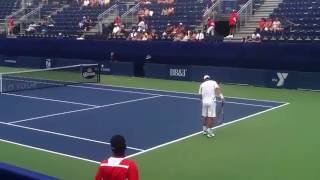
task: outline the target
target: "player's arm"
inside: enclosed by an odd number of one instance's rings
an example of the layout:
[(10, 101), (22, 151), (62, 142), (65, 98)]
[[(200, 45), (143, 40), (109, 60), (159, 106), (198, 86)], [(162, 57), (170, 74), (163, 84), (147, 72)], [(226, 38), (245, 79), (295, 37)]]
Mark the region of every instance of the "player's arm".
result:
[(199, 93), (198, 93), (200, 97), (200, 100), (202, 100), (202, 86), (200, 86), (199, 89)]
[(221, 89), (219, 85), (216, 85), (218, 86), (214, 89), (216, 90), (215, 93), (216, 91), (216, 96), (221, 98), (222, 101), (224, 101), (224, 97)]
[(103, 180), (101, 172), (101, 167), (100, 165), (95, 176), (95, 180)]
[(138, 169), (135, 163), (133, 162), (132, 162), (129, 167), (128, 174), (128, 180), (139, 180), (139, 176)]

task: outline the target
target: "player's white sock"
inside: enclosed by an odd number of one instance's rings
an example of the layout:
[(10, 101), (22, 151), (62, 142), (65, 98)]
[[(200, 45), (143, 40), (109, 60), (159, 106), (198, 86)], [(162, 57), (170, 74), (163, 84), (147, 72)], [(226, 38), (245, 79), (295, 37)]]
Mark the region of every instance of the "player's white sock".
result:
[(207, 134), (207, 130), (206, 126), (203, 126), (203, 133), (202, 131), (203, 135), (205, 135)]
[(207, 128), (206, 126), (203, 126), (203, 130), (204, 132), (208, 129)]
[(210, 128), (207, 129), (208, 134), (212, 135), (213, 137), (214, 135), (213, 130)]

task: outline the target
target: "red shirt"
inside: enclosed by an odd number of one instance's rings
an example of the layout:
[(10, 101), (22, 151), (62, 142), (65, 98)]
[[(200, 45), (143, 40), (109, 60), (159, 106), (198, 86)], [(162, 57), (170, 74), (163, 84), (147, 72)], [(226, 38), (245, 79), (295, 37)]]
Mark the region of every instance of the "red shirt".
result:
[(9, 18), (8, 21), (8, 26), (12, 26), (10, 27), (14, 26), (14, 20), (11, 18)]
[(260, 20), (262, 21), (259, 21), (258, 26), (260, 29), (264, 29), (265, 28), (265, 24), (266, 24), (264, 20)]
[(120, 26), (122, 22), (121, 23), (121, 19), (118, 15), (114, 20), (114, 24), (118, 24), (116, 25)]
[(138, 168), (134, 162), (130, 160), (122, 158), (110, 157), (110, 158), (101, 162), (95, 177), (95, 180), (139, 180)]
[(215, 26), (215, 23), (213, 19), (208, 19), (207, 24), (208, 27)]
[(236, 12), (232, 12), (229, 16), (229, 25), (236, 25), (237, 20), (238, 18), (238, 14)]

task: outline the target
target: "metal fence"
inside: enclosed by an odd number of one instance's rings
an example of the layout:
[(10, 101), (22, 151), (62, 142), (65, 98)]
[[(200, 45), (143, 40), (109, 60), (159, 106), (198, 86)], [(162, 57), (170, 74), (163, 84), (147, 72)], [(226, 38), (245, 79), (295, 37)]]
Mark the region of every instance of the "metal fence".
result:
[(215, 19), (216, 14), (220, 11), (221, 2), (222, 2), (221, 0), (217, 0), (211, 7), (206, 10), (203, 16), (205, 17), (203, 18), (207, 18), (210, 17)]
[(128, 11), (121, 15), (122, 22), (125, 26), (127, 28), (131, 27), (135, 25), (137, 25), (138, 21), (138, 18), (137, 13), (139, 10), (140, 6), (140, 2), (134, 6), (128, 10)]
[(7, 24), (6, 19), (0, 19), (0, 35), (6, 35), (7, 33)]
[(112, 22), (115, 17), (119, 15), (119, 8), (118, 10), (119, 4), (115, 4), (113, 5), (105, 11), (103, 13), (99, 14), (98, 19), (97, 17), (98, 23), (98, 31), (100, 34), (103, 33), (103, 28), (106, 24), (108, 27), (108, 23)]
[(237, 31), (239, 31), (242, 25), (243, 27), (244, 25), (249, 19), (249, 17), (253, 15), (253, 6), (254, 0), (248, 0), (248, 2), (242, 6), (238, 12), (237, 12), (239, 16), (239, 18), (237, 26)]

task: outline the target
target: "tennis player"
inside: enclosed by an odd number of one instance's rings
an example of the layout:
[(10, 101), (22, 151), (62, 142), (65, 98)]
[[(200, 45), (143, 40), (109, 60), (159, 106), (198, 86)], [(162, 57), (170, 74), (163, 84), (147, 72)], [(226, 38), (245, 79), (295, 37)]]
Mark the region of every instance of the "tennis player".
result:
[(202, 107), (203, 127), (203, 134), (207, 136), (208, 137), (213, 137), (214, 135), (212, 128), (213, 127), (214, 119), (216, 116), (216, 96), (220, 97), (222, 101), (224, 101), (224, 97), (220, 88), (216, 81), (212, 80), (211, 79), (209, 75), (205, 75), (203, 78), (204, 82), (200, 85), (199, 92), (200, 98), (202, 102)]
[(138, 169), (134, 161), (129, 160), (124, 158), (125, 156), (126, 145), (124, 137), (120, 135), (116, 135), (112, 137), (110, 142), (113, 154), (113, 156), (112, 156), (106, 160), (103, 160), (100, 165), (96, 174), (95, 179), (96, 180), (139, 180), (139, 176)]

